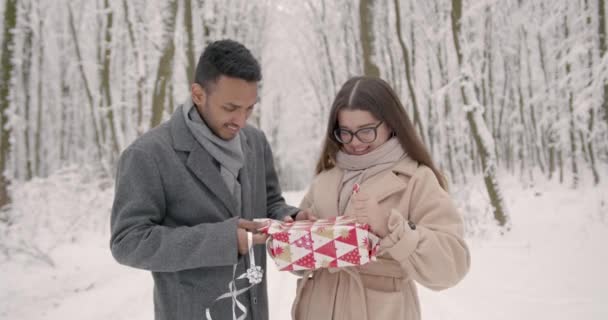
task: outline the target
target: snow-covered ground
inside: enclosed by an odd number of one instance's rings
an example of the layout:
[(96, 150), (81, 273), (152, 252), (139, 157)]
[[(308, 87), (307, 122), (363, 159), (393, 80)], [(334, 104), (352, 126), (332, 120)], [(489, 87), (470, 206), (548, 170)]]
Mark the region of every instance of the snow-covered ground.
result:
[[(457, 287), (441, 292), (434, 292), (421, 288), (421, 301), (424, 320), (453, 319), (569, 319), (608, 319), (608, 184), (597, 187), (583, 186), (576, 190), (549, 181), (525, 187), (509, 176), (502, 176), (505, 197), (512, 220), (512, 231), (500, 236), (487, 215), (487, 204), (481, 184), (455, 188), (453, 193), (467, 219), (468, 239), (472, 255), (472, 266), (469, 274)], [(152, 279), (148, 273), (119, 265), (112, 259), (108, 247), (108, 219), (112, 196), (112, 184), (108, 178), (90, 178), (91, 174), (82, 175), (81, 170), (69, 169), (49, 178), (14, 186), (13, 197), (14, 203), (10, 210), (12, 225), (0, 224), (0, 319), (55, 319), (59, 320), (82, 319), (103, 319), (124, 320), (152, 319)], [(271, 319), (288, 319), (291, 301), (294, 295), (295, 279), (291, 274), (279, 272), (269, 263), (269, 283), (271, 306)], [(297, 204), (303, 192), (286, 193), (287, 202)], [(0, 215), (5, 221), (8, 212), (4, 211)]]

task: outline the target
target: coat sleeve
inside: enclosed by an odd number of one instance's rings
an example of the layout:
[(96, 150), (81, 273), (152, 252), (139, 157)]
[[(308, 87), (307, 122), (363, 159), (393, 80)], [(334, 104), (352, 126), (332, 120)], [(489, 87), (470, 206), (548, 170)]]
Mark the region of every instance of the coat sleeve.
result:
[(313, 184), (308, 190), (302, 199), (300, 203), (299, 208), (303, 210), (306, 209), (312, 209), (313, 205), (313, 198), (312, 194)]
[(287, 205), (283, 197), (274, 165), (273, 156), (271, 149), (264, 135), (263, 137), (265, 170), (266, 174), (267, 216), (269, 218), (277, 220), (282, 220), (285, 216), (292, 215), (298, 212), (300, 210), (295, 207)]
[[(461, 280), (467, 273), (470, 265), (470, 257), (468, 248), (463, 239), (463, 225), (462, 220), (448, 193), (440, 186), (432, 170), (427, 167), (422, 166), (415, 173), (408, 185), (408, 191), (412, 195), (404, 197), (410, 199), (408, 208), (394, 208), (389, 215), (389, 230), (390, 234), (381, 241), (381, 248), (387, 252), (391, 257), (400, 263), (406, 273), (413, 279), (432, 290), (440, 290), (453, 286)], [(403, 210), (409, 210), (409, 219), (416, 224), (416, 229), (412, 230), (408, 225)]]
[(171, 272), (202, 267), (223, 266), (236, 264), (238, 258), (237, 243), (237, 217), (222, 222), (187, 226), (170, 227), (161, 225), (166, 213), (165, 193), (160, 172), (153, 157), (142, 150), (135, 148), (128, 148), (121, 156), (118, 163), (114, 200), (111, 217), (111, 251), (115, 259), (121, 264), (157, 272)]

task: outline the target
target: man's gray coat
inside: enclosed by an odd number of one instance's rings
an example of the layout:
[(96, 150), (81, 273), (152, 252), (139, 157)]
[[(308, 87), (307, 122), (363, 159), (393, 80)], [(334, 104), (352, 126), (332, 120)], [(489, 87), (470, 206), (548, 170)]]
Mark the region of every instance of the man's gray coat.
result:
[[(151, 271), (154, 279), (155, 319), (174, 320), (204, 319), (204, 309), (212, 304), (216, 297), (226, 292), (233, 273), (233, 265), (238, 263), (237, 276), (245, 271), (248, 260), (238, 255), (236, 230), (238, 218), (234, 200), (220, 175), (219, 165), (195, 139), (186, 125), (180, 106), (168, 121), (141, 136), (122, 153), (118, 165), (115, 194), (111, 219), (111, 251), (116, 260), (122, 264)], [(296, 212), (297, 208), (286, 205), (282, 196), (273, 164), (272, 154), (264, 133), (247, 125), (242, 142), (246, 162), (239, 177), (242, 189), (242, 219), (266, 218), (281, 219)], [(239, 298), (249, 309), (248, 319), (262, 320), (268, 318), (267, 287), (266, 280)], [(215, 304), (212, 309), (213, 319), (232, 319), (232, 305), (229, 298)], [(255, 262), (266, 269), (266, 254), (263, 246), (255, 246)], [(237, 281), (238, 288), (242, 288), (249, 283), (246, 279)]]

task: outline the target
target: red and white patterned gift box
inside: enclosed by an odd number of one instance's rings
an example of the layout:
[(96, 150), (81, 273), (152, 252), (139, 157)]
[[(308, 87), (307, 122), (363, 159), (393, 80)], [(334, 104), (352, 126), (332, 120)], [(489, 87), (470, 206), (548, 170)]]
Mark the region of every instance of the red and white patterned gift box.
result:
[(376, 255), (379, 245), (379, 238), (370, 232), (367, 224), (357, 223), (355, 218), (342, 216), (329, 219), (321, 219), (314, 222), (307, 221), (285, 222), (268, 219), (255, 220), (267, 224), (260, 231), (270, 236), (267, 247), (269, 253), (281, 271), (310, 270), (321, 268), (333, 268), (359, 266), (376, 260)]

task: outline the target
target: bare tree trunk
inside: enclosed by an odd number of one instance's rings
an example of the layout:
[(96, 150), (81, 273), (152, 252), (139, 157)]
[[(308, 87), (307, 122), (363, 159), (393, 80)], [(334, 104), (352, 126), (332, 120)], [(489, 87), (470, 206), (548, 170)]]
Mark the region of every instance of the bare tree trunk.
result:
[(70, 87), (66, 79), (65, 74), (62, 74), (61, 79), (61, 106), (62, 104), (61, 113), (61, 117), (62, 121), (61, 126), (60, 149), (60, 160), (63, 162), (67, 162), (69, 158), (69, 146), (67, 142), (69, 133), (67, 126), (71, 125), (68, 121), (68, 115), (69, 105), (65, 102), (70, 96)]
[[(314, 51), (319, 61), (327, 60), (327, 67), (322, 67), (320, 71), (320, 80), (313, 79), (312, 75), (307, 76), (311, 85), (317, 89), (313, 90), (316, 98), (320, 101), (319, 116), (318, 118), (322, 121), (328, 117), (329, 108), (328, 105), (333, 98), (337, 91), (337, 83), (335, 66), (330, 49), (330, 42), (328, 38), (327, 30), (323, 27), (326, 22), (325, 0), (321, 0), (321, 7), (320, 12), (315, 6), (313, 0), (309, 0), (305, 3), (312, 15), (313, 22), (315, 26), (315, 35), (321, 39), (320, 49)], [(302, 55), (310, 54), (302, 52)], [(322, 96), (323, 92), (327, 95)]]
[[(507, 108), (507, 98), (511, 91), (509, 85), (511, 82), (511, 78), (510, 73), (508, 70), (508, 64), (506, 59), (503, 59), (503, 73), (505, 78), (503, 85), (502, 92), (499, 96), (499, 102), (496, 102), (499, 106), (498, 114), (495, 126), (495, 136), (497, 142), (508, 140), (509, 134), (503, 131), (503, 127), (505, 116), (505, 111)], [(504, 146), (502, 152), (507, 153), (508, 148), (510, 145), (504, 142), (500, 144)], [(495, 147), (495, 155), (498, 156), (499, 154), (499, 146), (498, 142)], [(507, 168), (509, 168), (509, 157), (503, 157)], [(499, 160), (497, 158), (497, 165), (499, 164)]]
[[(441, 135), (445, 137), (445, 140), (442, 144), (448, 160), (447, 166), (452, 180), (454, 182), (458, 181), (456, 174), (457, 170), (456, 170), (454, 157), (456, 145), (452, 142), (454, 129), (454, 125), (451, 114), (452, 110), (449, 93), (445, 92), (443, 95), (443, 116), (446, 122), (445, 127), (445, 132)], [(443, 47), (441, 42), (437, 44), (436, 54), (437, 60), (437, 64), (439, 68), (440, 82), (440, 87), (443, 87), (447, 85), (449, 81), (449, 76), (447, 68), (444, 63), (447, 58), (446, 50)], [(434, 0), (433, 3), (435, 11), (438, 16), (440, 13), (438, 1)], [(466, 174), (461, 170), (463, 178)]]
[[(43, 104), (43, 79), (39, 78), (37, 82), (37, 98), (38, 96), (37, 105), (36, 123), (35, 130), (36, 130), (34, 146), (34, 168), (36, 176), (46, 176), (41, 167), (42, 140), (42, 132), (43, 128), (42, 121), (43, 108), (46, 108)], [(44, 56), (45, 52), (44, 41), (40, 41), (38, 48), (38, 74), (40, 75), (44, 74)], [(43, 32), (43, 27), (42, 12), (39, 10), (38, 14), (40, 17), (38, 28), (39, 35), (42, 36)]]
[[(508, 217), (496, 174), (496, 162), (492, 150), (494, 143), (493, 139), (483, 119), (481, 108), (478, 102), (472, 81), (468, 76), (463, 74), (461, 81), (461, 91), (464, 104), (470, 108), (467, 112), (467, 119), (480, 157), (485, 183), (491, 203), (493, 207), (494, 217), (498, 222), (500, 226), (509, 228)], [(452, 0), (452, 24), (453, 38), (459, 69), (463, 70), (463, 59), (459, 41), (460, 33), (462, 10), (462, 0)]]
[[(600, 58), (604, 58), (606, 54), (607, 50), (606, 37), (606, 23), (605, 0), (598, 0), (598, 9), (599, 31), (598, 29), (599, 36), (599, 40)], [(602, 88), (602, 99), (601, 104), (604, 111), (604, 119), (608, 126), (608, 84), (605, 80)]]
[(174, 36), (177, 8), (177, 4), (176, 0), (173, 0), (168, 4), (169, 8), (166, 18), (164, 20), (164, 36), (163, 51), (159, 62), (154, 89), (152, 107), (152, 114), (150, 128), (156, 127), (161, 122), (167, 99), (167, 90), (172, 77), (173, 60), (175, 49)]
[(559, 180), (560, 184), (563, 184), (564, 180), (564, 166), (563, 153), (561, 147), (559, 150), (558, 148), (557, 154), (559, 169)]
[[(547, 175), (549, 179), (552, 179), (554, 173), (557, 168), (556, 161), (556, 146), (555, 148), (556, 141), (554, 135), (556, 134), (551, 130), (547, 130), (543, 128), (542, 131), (544, 136), (547, 136), (546, 141), (548, 157), (548, 170)], [(543, 78), (545, 83), (545, 94), (549, 94), (549, 83), (550, 79), (547, 67), (544, 45), (540, 31), (537, 35), (537, 41), (539, 50), (539, 54), (540, 66), (542, 70), (543, 74)], [(546, 108), (548, 112), (555, 108), (550, 105)]]
[(194, 82), (195, 64), (194, 34), (193, 30), (192, 19), (192, 0), (184, 0), (184, 24), (186, 35), (186, 56), (187, 60), (186, 69), (186, 73), (188, 81), (188, 87)]
[(112, 144), (111, 160), (116, 159), (120, 150), (119, 146), (114, 118), (113, 104), (110, 83), (110, 71), (111, 63), (112, 41), (113, 13), (109, 5), (108, 0), (104, 0), (104, 12), (106, 12), (107, 18), (107, 24), (105, 28), (104, 43), (103, 47), (104, 51), (102, 55), (101, 84), (100, 90), (102, 98), (101, 105), (103, 109), (108, 109), (105, 113), (107, 117), (107, 122), (109, 126)]
[(528, 139), (528, 133), (531, 131), (527, 121), (524, 110), (526, 108), (524, 99), (523, 86), (523, 63), (522, 42), (525, 42), (525, 37), (523, 34), (523, 25), (518, 32), (517, 57), (517, 77), (518, 81), (512, 84), (517, 87), (514, 91), (517, 90), (519, 113), (520, 121), (523, 128), (520, 134), (519, 148), (520, 174), (521, 180), (525, 175), (525, 169), (532, 166), (527, 162), (529, 157), (534, 156), (526, 151), (530, 143)]
[(143, 54), (140, 55), (139, 47), (135, 37), (134, 29), (129, 14), (129, 7), (127, 3), (127, 0), (123, 0), (123, 4), (125, 19), (127, 26), (128, 33), (131, 44), (133, 48), (134, 59), (137, 66), (137, 91), (136, 95), (137, 103), (137, 131), (138, 135), (143, 134), (143, 103), (144, 85), (145, 81), (144, 72), (140, 72), (139, 62), (142, 57), (143, 59)]
[[(588, 132), (586, 136), (587, 142), (587, 150), (589, 155), (590, 165), (592, 172), (595, 186), (599, 184), (599, 176), (598, 171), (596, 165), (595, 158), (592, 135), (593, 135), (595, 118), (595, 111), (593, 105), (589, 110), (589, 116), (587, 132)], [(588, 52), (588, 70), (589, 74), (587, 86), (589, 88), (593, 87), (594, 71), (594, 57), (593, 50), (590, 48)], [(584, 0), (585, 8), (585, 13), (587, 16), (586, 21), (588, 28), (588, 30), (592, 30), (592, 13), (589, 9), (589, 0)], [(582, 144), (584, 147), (585, 143), (583, 140)], [(591, 38), (589, 41), (591, 42)]]
[[(569, 122), (570, 126), (569, 130), (571, 159), (572, 179), (572, 187), (575, 188), (578, 186), (578, 179), (579, 181), (578, 172), (577, 157), (575, 132), (576, 132), (574, 109), (574, 99), (572, 89), (572, 85), (570, 79), (571, 69), (571, 65), (568, 57), (568, 53), (566, 51), (565, 60), (566, 58), (565, 68), (567, 81), (568, 110), (569, 110), (570, 120)], [(567, 15), (567, 9), (564, 18), (564, 41), (568, 41), (569, 37), (569, 31)]]
[[(212, 26), (217, 19), (213, 21), (208, 21), (208, 19), (203, 19), (202, 23), (203, 25), (203, 37), (204, 47), (205, 47), (210, 43), (210, 39), (211, 31)], [(203, 0), (199, 0), (199, 7), (203, 8), (204, 2)], [(216, 11), (215, 6), (214, 7), (214, 11)]]
[(418, 102), (413, 79), (413, 72), (410, 66), (410, 58), (408, 50), (404, 42), (402, 32), (400, 14), (400, 8), (399, 4), (400, 0), (394, 0), (397, 37), (401, 48), (405, 64), (405, 73), (407, 81), (408, 90), (412, 101), (413, 113), (413, 117), (414, 125), (417, 125), (420, 136), (425, 144), (426, 141), (425, 136), (426, 136), (421, 119), (420, 115)]
[[(435, 151), (435, 136), (433, 131), (434, 129), (431, 124), (436, 123), (440, 119), (434, 117), (436, 116), (435, 111), (434, 105), (430, 96), (427, 100), (427, 122), (428, 124), (426, 133), (428, 137), (428, 143), (431, 154), (434, 158), (438, 157)], [(426, 69), (429, 79), (428, 83), (429, 85), (428, 89), (430, 93), (434, 91), (433, 78), (433, 73), (430, 67)]]
[(360, 26), (360, 40), (362, 48), (364, 67), (364, 74), (368, 76), (378, 77), (381, 75), (378, 67), (372, 60), (374, 42), (373, 19), (374, 12), (373, 8), (375, 0), (360, 0), (359, 6)]
[[(327, 31), (326, 29), (319, 29), (318, 31), (322, 41), (324, 53), (324, 55), (327, 59), (328, 67), (327, 69), (329, 74), (330, 82), (331, 89), (329, 90), (330, 96), (334, 96), (337, 91), (338, 85), (336, 77), (336, 71), (335, 64), (332, 57), (330, 49), (330, 42), (328, 38)], [(325, 23), (326, 19), (326, 4), (325, 0), (321, 0), (321, 12), (316, 12), (312, 3), (309, 4), (309, 6), (322, 22)]]
[[(499, 141), (499, 136), (498, 127), (496, 119), (495, 96), (494, 88), (495, 82), (493, 69), (494, 61), (494, 44), (492, 34), (493, 36), (493, 18), (491, 9), (489, 5), (486, 9), (485, 34), (484, 36), (486, 45), (484, 54), (485, 58), (484, 62), (487, 67), (487, 98), (485, 99), (490, 106), (489, 110), (492, 112), (487, 115), (490, 119), (492, 136), (496, 141)], [(493, 152), (494, 152), (497, 162), (497, 166), (500, 165), (500, 160), (496, 143)]]
[[(528, 83), (528, 99), (531, 101), (529, 105), (531, 125), (532, 144), (533, 152), (535, 153), (537, 162), (543, 174), (545, 173), (545, 158), (540, 143), (538, 123), (536, 119), (536, 107), (534, 102), (532, 102), (533, 98), (533, 93), (532, 80), (533, 82), (531, 67), (531, 62), (530, 58), (531, 54), (531, 51), (528, 45), (527, 40), (524, 41), (524, 46), (526, 54), (526, 59)], [(524, 39), (528, 39), (528, 34), (524, 28)]]
[(102, 158), (104, 154), (103, 152), (99, 126), (97, 120), (97, 119), (94, 101), (88, 80), (85, 73), (82, 61), (82, 57), (80, 49), (79, 44), (72, 8), (70, 3), (67, 4), (68, 9), (69, 19), (70, 32), (71, 32), (78, 62), (79, 69), (85, 90), (86, 95), (88, 99), (89, 105), (91, 112), (91, 116), (94, 133), (94, 136), (98, 154), (98, 159)]
[[(415, 19), (413, 18), (411, 19), (410, 20), (410, 30), (411, 44), (410, 48), (411, 48), (410, 60), (409, 62), (411, 66), (411, 70), (415, 70), (416, 62), (416, 38)], [(413, 17), (416, 17), (416, 11), (415, 13), (414, 2), (416, 1), (410, 1), (410, 11)], [(411, 75), (412, 81), (414, 84), (416, 81), (416, 75), (415, 71), (413, 71)], [(404, 38), (400, 37), (398, 38), (402, 39)]]
[(25, 179), (28, 180), (32, 178), (33, 174), (33, 162), (31, 158), (30, 131), (30, 124), (31, 96), (30, 87), (32, 62), (33, 58), (33, 31), (31, 25), (31, 12), (32, 8), (30, 4), (25, 10), (28, 10), (27, 15), (25, 37), (23, 52), (24, 59), (22, 66), (23, 81), (22, 85), (24, 89), (25, 101), (23, 108), (24, 108), (24, 123), (25, 121), (24, 131), (25, 165)]
[(13, 66), (11, 61), (13, 57), (14, 36), (13, 31), (16, 25), (17, 7), (17, 0), (5, 0), (2, 46), (0, 60), (1, 71), (0, 72), (0, 207), (4, 206), (10, 202), (9, 194), (7, 189), (10, 182), (5, 176), (6, 165), (9, 151), (10, 150), (9, 139), (10, 131), (6, 128), (7, 123), (6, 110), (9, 109), (10, 103), (9, 98)]
[[(447, 154), (448, 162), (448, 167), (451, 177), (453, 181), (457, 181), (456, 172), (454, 162), (455, 162), (453, 154), (454, 154), (454, 145), (452, 142), (452, 134), (454, 130), (453, 128), (454, 126), (452, 122), (451, 111), (451, 106), (449, 94), (446, 92), (443, 99), (444, 107), (443, 115), (446, 122), (445, 129), (445, 140), (444, 147)], [(446, 67), (444, 67), (444, 56), (441, 44), (437, 45), (437, 57), (439, 69), (441, 77), (441, 86), (445, 86), (448, 82), (448, 75)]]
[[(591, 168), (591, 172), (593, 175), (593, 184), (598, 185), (600, 181), (600, 177), (595, 162), (595, 154), (593, 146), (593, 133), (595, 122), (595, 107), (591, 106), (589, 109), (589, 119), (587, 123), (587, 134), (580, 133), (581, 137), (585, 139), (581, 143), (582, 146), (586, 148), (589, 155), (589, 165)], [(589, 8), (589, 0), (584, 0), (584, 7), (586, 18), (587, 28), (585, 33), (587, 40), (590, 44), (593, 43), (593, 37), (591, 31), (593, 26), (592, 19), (593, 12)], [(594, 71), (593, 65), (594, 61), (594, 49), (591, 44), (587, 54), (588, 63), (587, 64), (588, 79), (586, 87), (591, 88), (593, 87)]]
[[(351, 34), (355, 32), (353, 32), (352, 21), (351, 16), (353, 4), (351, 1), (346, 1), (344, 5), (345, 5), (345, 12), (347, 13), (342, 15), (342, 28), (344, 43), (351, 43)], [(345, 65), (346, 69), (347, 77), (350, 77), (357, 74), (355, 65), (356, 65), (351, 54), (352, 51), (348, 51), (345, 55)]]

